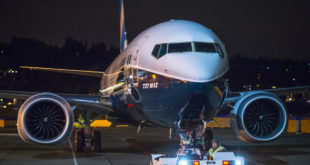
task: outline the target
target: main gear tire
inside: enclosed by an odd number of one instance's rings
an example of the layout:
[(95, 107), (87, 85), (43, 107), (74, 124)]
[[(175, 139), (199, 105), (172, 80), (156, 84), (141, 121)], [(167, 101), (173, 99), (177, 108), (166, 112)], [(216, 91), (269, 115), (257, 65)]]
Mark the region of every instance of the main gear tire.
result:
[(85, 138), (85, 136), (84, 129), (78, 129), (75, 133), (75, 151), (79, 153), (84, 152)]

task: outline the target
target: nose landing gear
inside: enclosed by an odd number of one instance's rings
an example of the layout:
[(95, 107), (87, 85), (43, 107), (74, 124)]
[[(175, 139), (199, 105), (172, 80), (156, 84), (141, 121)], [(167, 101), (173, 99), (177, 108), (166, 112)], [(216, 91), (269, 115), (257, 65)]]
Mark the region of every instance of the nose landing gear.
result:
[(208, 150), (211, 146), (211, 141), (213, 138), (213, 134), (211, 129), (207, 128), (206, 129), (206, 125), (205, 121), (201, 121), (189, 121), (188, 122), (180, 121), (178, 123), (178, 132), (180, 140), (180, 144), (181, 146), (183, 145), (200, 148), (200, 149), (204, 150)]

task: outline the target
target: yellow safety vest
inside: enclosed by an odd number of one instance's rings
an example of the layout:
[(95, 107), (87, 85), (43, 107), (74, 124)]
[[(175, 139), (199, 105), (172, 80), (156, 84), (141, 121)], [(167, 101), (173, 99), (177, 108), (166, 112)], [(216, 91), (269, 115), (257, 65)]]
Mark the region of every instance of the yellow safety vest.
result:
[(215, 149), (211, 148), (209, 150), (209, 156), (208, 160), (212, 160), (212, 156), (214, 152), (215, 153), (221, 150), (224, 150), (225, 148), (221, 146), (218, 147), (218, 148), (214, 150)]
[(76, 122), (76, 126), (75, 127), (79, 129), (82, 128), (86, 127), (85, 122), (85, 120), (81, 118), (79, 118), (77, 124)]

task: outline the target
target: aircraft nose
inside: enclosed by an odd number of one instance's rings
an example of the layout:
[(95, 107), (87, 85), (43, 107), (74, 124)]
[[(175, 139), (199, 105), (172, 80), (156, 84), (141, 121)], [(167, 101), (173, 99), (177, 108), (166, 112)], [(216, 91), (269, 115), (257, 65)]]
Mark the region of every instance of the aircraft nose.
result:
[(164, 59), (162, 64), (164, 71), (171, 75), (175, 75), (177, 78), (188, 81), (197, 82), (207, 82), (212, 81), (223, 75), (228, 69), (228, 62), (227, 57), (220, 57), (218, 53), (206, 53), (192, 52), (187, 53), (174, 53), (166, 56), (165, 61)]

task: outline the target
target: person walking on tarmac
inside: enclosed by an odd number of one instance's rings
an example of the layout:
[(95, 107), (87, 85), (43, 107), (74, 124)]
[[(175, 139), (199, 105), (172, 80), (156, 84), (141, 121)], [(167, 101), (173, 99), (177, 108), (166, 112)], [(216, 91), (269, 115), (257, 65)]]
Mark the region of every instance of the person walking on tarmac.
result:
[(212, 146), (209, 150), (208, 153), (205, 154), (204, 159), (211, 160), (213, 159), (213, 154), (217, 152), (224, 152), (226, 151), (225, 147), (221, 146), (218, 140), (216, 139), (212, 139)]

